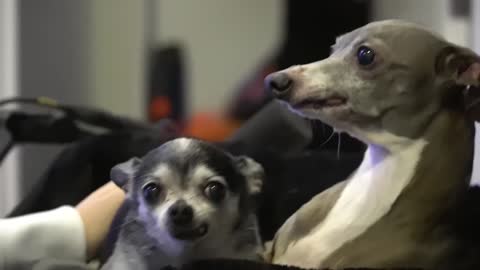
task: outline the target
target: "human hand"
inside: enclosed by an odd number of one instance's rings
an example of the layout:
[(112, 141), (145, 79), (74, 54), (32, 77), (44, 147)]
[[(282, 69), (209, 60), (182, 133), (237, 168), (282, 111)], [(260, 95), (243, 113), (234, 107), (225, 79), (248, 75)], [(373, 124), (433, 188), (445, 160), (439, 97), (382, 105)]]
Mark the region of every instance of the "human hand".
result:
[(87, 259), (91, 259), (95, 257), (101, 244), (104, 240), (107, 234), (116, 213), (124, 201), (125, 195), (124, 191), (112, 182), (108, 182), (108, 183), (96, 190), (76, 206), (76, 208), (80, 215), (84, 223), (87, 251)]

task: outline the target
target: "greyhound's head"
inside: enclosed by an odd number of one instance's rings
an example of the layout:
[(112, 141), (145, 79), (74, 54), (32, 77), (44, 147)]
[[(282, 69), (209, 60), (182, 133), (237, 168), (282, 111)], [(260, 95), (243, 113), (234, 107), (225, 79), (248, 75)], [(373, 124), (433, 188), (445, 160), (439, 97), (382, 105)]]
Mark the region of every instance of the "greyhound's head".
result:
[(453, 44), (433, 33), (414, 24), (397, 20), (390, 20), (372, 23), (339, 37), (333, 46), (331, 56), (324, 60), (308, 64), (295, 66), (269, 75), (266, 79), (266, 86), (275, 97), (286, 102), (296, 112), (307, 117), (321, 120), (340, 131), (345, 131), (367, 143), (387, 144), (399, 138), (418, 138), (429, 123), (442, 110), (465, 110), (466, 105), (462, 102), (467, 85), (477, 86), (479, 82), (480, 68), (480, 59), (475, 53), (468, 49)]

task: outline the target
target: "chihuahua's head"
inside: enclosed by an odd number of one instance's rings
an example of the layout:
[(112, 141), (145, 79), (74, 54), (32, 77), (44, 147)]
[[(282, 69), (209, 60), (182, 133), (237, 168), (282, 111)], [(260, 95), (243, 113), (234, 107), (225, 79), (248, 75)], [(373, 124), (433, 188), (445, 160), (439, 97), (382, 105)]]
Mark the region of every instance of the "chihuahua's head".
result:
[(254, 212), (251, 204), (253, 197), (260, 192), (263, 179), (263, 169), (259, 164), (247, 157), (235, 157), (208, 143), (193, 139), (179, 138), (168, 142), (150, 152), (141, 159), (135, 158), (114, 167), (111, 172), (112, 181), (125, 189), (130, 199), (137, 202), (140, 219), (148, 223), (149, 231), (162, 243), (194, 243), (205, 240), (210, 241), (228, 241), (230, 235), (234, 235), (236, 227), (245, 219)]
[(338, 130), (347, 132), (367, 143), (385, 144), (396, 138), (415, 138), (421, 135), (422, 131), (439, 111), (452, 109), (464, 111), (465, 107), (461, 100), (465, 87), (469, 85), (477, 86), (479, 82), (480, 68), (480, 61), (478, 56), (470, 50), (448, 42), (434, 33), (414, 24), (397, 20), (390, 20), (372, 23), (339, 37), (333, 46), (331, 55), (326, 59), (308, 64), (295, 66), (269, 75), (266, 79), (266, 86), (276, 98), (284, 101), (296, 112), (307, 117), (321, 120)]

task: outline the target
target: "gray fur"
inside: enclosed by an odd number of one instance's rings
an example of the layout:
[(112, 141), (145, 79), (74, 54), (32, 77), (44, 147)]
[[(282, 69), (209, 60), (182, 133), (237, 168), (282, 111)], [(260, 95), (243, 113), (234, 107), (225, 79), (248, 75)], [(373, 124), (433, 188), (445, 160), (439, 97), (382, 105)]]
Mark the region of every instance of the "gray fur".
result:
[[(295, 66), (282, 71), (292, 79), (290, 92), (277, 95), (297, 113), (309, 118), (319, 119), (339, 130), (344, 131), (368, 144), (370, 148), (383, 149), (387, 156), (395, 156), (405, 147), (419, 141), (426, 142), (411, 178), (388, 212), (361, 234), (336, 250), (325, 259), (311, 266), (316, 268), (329, 267), (338, 269), (348, 267), (422, 267), (428, 269), (455, 269), (460, 263), (453, 254), (470, 254), (472, 250), (464, 250), (461, 241), (452, 233), (451, 220), (444, 219), (457, 209), (458, 199), (466, 194), (473, 160), (474, 124), (464, 103), (464, 90), (466, 85), (478, 85), (480, 72), (478, 56), (470, 50), (450, 43), (436, 34), (414, 24), (396, 20), (391, 20), (372, 23), (339, 37), (329, 58), (311, 64)], [(294, 249), (297, 241), (310, 237), (313, 229), (321, 225), (351, 179), (344, 182), (316, 196), (293, 215), (278, 231), (265, 256), (272, 262), (281, 261), (288, 250)], [(318, 106), (302, 106), (304, 100), (325, 98), (333, 94), (340, 95), (348, 100), (343, 107), (330, 109)], [(376, 64), (367, 68), (357, 65), (356, 53), (360, 45), (367, 45), (376, 51)], [(291, 260), (287, 264), (303, 266), (301, 256)], [(351, 226), (357, 226), (354, 220)]]

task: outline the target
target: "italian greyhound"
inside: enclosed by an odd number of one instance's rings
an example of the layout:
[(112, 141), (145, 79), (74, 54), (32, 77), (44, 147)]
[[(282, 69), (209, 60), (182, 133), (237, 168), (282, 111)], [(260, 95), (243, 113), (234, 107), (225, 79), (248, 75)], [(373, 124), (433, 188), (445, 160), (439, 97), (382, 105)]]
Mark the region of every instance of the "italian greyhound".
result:
[(266, 76), (266, 86), (276, 98), (287, 104), (293, 111), (305, 117), (320, 120), (330, 125), (338, 132), (346, 132), (364, 142), (368, 146), (361, 164), (349, 178), (314, 197), (287, 220), (274, 237), (265, 255), (269, 262), (306, 268), (384, 267), (411, 267), (429, 269), (459, 269), (460, 261), (455, 254), (471, 254), (452, 227), (453, 220), (447, 218), (457, 211), (462, 197), (468, 193), (474, 152), (474, 121), (469, 113), (468, 89), (479, 84), (480, 58), (473, 51), (448, 42), (437, 34), (415, 24), (399, 20), (388, 20), (371, 23), (337, 38), (330, 57), (321, 61), (292, 67)]
[(160, 269), (164, 267), (180, 267), (184, 264), (200, 259), (225, 258), (259, 260), (258, 253), (262, 246), (259, 236), (255, 212), (255, 197), (261, 191), (264, 175), (263, 167), (252, 159), (244, 156), (233, 156), (211, 144), (196, 139), (180, 138), (168, 142), (150, 152), (141, 159), (133, 158), (114, 167), (111, 172), (112, 180), (127, 191), (127, 202), (130, 210), (119, 233), (119, 237), (112, 255), (102, 269)]

